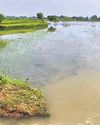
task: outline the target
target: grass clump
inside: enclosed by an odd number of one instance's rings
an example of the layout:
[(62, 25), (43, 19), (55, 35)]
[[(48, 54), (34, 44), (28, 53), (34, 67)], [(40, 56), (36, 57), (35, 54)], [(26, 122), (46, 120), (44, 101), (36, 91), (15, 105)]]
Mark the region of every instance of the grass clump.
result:
[(49, 27), (47, 31), (49, 32), (53, 32), (56, 31), (56, 27), (55, 29), (52, 25), (50, 28)]
[(48, 116), (47, 107), (46, 109), (46, 104), (43, 94), (41, 90), (36, 88), (31, 88), (30, 85), (29, 85), (25, 82), (19, 80), (15, 80), (3, 75), (1, 75), (0, 78), (0, 116), (3, 117), (16, 117), (20, 118), (18, 117), (31, 116)]
[(6, 40), (2, 40), (1, 38), (0, 43), (0, 48), (2, 48), (6, 46), (7, 45), (7, 41)]

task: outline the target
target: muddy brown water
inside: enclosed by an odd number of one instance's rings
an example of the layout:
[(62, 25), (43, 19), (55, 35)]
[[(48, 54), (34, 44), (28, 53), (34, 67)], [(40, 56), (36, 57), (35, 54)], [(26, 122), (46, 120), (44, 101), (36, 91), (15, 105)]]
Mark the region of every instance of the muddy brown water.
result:
[(88, 73), (87, 72), (71, 77), (67, 76), (62, 79), (63, 78), (57, 78), (53, 83), (48, 85), (44, 87), (44, 91), (45, 93), (49, 111), (51, 115), (49, 118), (36, 118), (17, 120), (12, 120), (14, 119), (7, 120), (1, 119), (0, 121), (0, 125), (14, 125), (12, 124), (19, 125), (100, 125), (100, 73)]
[[(16, 120), (14, 119), (0, 119), (0, 125), (59, 125), (100, 125), (100, 23), (82, 23), (72, 22), (69, 27), (65, 27), (59, 23), (55, 25), (57, 29), (55, 33), (49, 33), (48, 34), (46, 30), (34, 32), (36, 33), (21, 34), (2, 36), (3, 39), (9, 39), (9, 44), (4, 48), (0, 52), (0, 67), (1, 71), (16, 78), (29, 78), (33, 85), (34, 86), (41, 88), (44, 92), (50, 114), (50, 118), (36, 118)], [(21, 37), (23, 39), (18, 39)]]

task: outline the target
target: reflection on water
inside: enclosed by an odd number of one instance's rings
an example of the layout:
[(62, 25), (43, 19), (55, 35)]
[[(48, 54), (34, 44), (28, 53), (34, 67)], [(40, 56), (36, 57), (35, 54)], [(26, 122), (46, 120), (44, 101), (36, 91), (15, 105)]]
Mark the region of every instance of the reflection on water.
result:
[(45, 30), (39, 31), (33, 33), (29, 33), (16, 35), (10, 35), (2, 36), (3, 39), (9, 39), (10, 42), (7, 47), (3, 49), (0, 53), (0, 70), (5, 73), (10, 75), (16, 78), (22, 78), (24, 79), (29, 78), (33, 85), (38, 87), (42, 86), (44, 90), (48, 104), (51, 117), (47, 119), (36, 119), (38, 118), (23, 120), (6, 120), (0, 119), (0, 125), (9, 125), (13, 124), (18, 125), (100, 125), (100, 91), (99, 93), (100, 87), (100, 50), (100, 23), (81, 23), (71, 22), (66, 24), (70, 27), (65, 27), (60, 23), (55, 25), (57, 30), (53, 33), (49, 33)]

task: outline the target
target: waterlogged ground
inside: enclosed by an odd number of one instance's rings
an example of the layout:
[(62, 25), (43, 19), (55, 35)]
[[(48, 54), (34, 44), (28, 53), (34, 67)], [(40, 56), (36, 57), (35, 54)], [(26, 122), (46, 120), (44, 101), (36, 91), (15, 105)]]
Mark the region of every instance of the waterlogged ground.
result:
[(31, 33), (12, 35), (1, 36), (2, 39), (7, 39), (9, 42), (6, 47), (0, 50), (0, 71), (15, 78), (28, 79), (32, 82), (33, 86), (39, 87), (43, 89), (45, 93), (48, 105), (49, 110), (51, 115), (50, 118), (45, 119), (39, 118), (28, 119), (20, 120), (8, 120), (0, 119), (0, 125), (9, 125), (13, 124), (18, 125), (100, 125), (100, 23), (80, 23), (72, 22), (67, 25), (64, 23), (55, 23), (51, 24), (57, 28), (56, 32), (51, 33), (44, 30)]

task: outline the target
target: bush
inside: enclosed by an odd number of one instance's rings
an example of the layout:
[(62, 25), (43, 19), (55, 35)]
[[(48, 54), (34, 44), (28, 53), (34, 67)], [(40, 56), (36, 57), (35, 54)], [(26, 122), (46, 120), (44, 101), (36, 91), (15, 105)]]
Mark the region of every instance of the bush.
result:
[(55, 29), (52, 25), (49, 29), (48, 27), (48, 32), (52, 32), (56, 31), (56, 27)]

